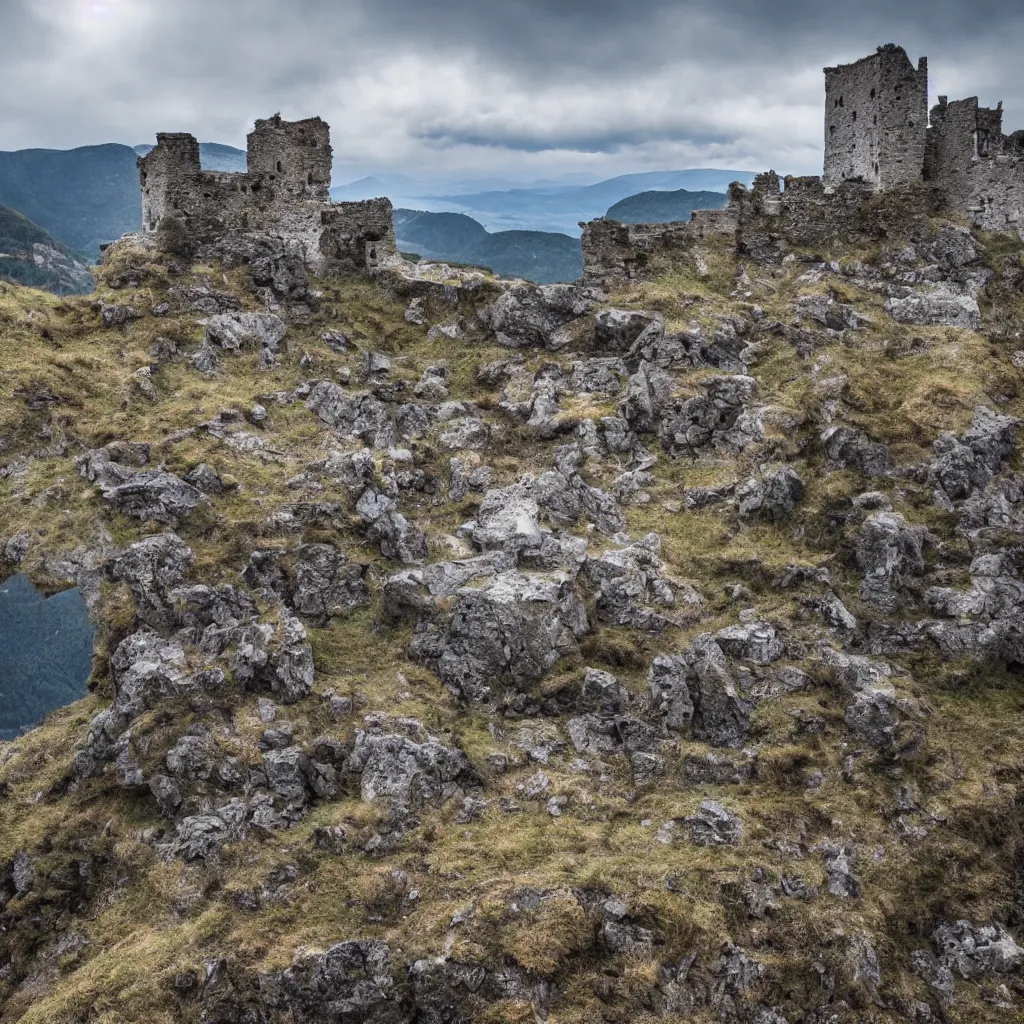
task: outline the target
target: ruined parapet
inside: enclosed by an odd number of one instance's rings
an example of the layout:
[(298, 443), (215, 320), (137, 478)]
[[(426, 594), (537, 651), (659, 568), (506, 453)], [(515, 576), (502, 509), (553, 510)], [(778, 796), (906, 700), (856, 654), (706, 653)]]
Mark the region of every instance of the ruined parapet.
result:
[(192, 135), (160, 133), (156, 147), (139, 161), (144, 231), (156, 245), (177, 255), (245, 262), (273, 250), (299, 253), (309, 270), (343, 272), (371, 270), (395, 251), (391, 204), (386, 200), (333, 205), (329, 192), (332, 158), (329, 126), (318, 117), (290, 123), (277, 116), (257, 122), (248, 140), (246, 173), (209, 172), (201, 170), (198, 143)]
[(710, 238), (733, 238), (737, 227), (737, 211), (731, 199), (725, 209), (692, 211), (690, 220), (664, 223), (628, 224), (603, 218), (581, 223), (584, 281), (595, 285), (614, 280), (626, 280), (644, 277), (659, 255), (676, 255), (694, 249), (700, 242)]
[(321, 215), (322, 231), (320, 241), (320, 265), (315, 269), (324, 274), (339, 274), (369, 272), (381, 268), (398, 255), (393, 223), (393, 210), (390, 200), (382, 198), (361, 202), (347, 202), (334, 204)]
[(977, 96), (951, 102), (942, 95), (931, 113), (925, 177), (940, 190), (945, 208), (952, 212), (966, 213), (974, 226), (991, 231), (1015, 232), (1024, 239), (1024, 148), (1017, 137), (1002, 134), (1002, 103), (993, 108), (981, 108)]
[(834, 187), (846, 181), (861, 180), (880, 190), (922, 180), (924, 169), (928, 115), (928, 60), (922, 57), (916, 69), (903, 48), (891, 44), (878, 48), (876, 53), (849, 65), (825, 68), (826, 90), (824, 185)]

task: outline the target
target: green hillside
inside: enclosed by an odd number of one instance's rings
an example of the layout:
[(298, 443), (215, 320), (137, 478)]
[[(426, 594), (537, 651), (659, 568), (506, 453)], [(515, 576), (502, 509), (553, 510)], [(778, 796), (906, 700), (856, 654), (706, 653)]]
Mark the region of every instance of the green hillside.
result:
[(39, 226), (13, 210), (0, 206), (0, 279), (65, 295), (91, 291), (94, 281), (86, 266), (86, 257), (64, 246)]
[(726, 195), (718, 192), (704, 191), (693, 192), (682, 189), (674, 191), (646, 191), (626, 198), (616, 203), (607, 210), (606, 218), (624, 223), (663, 223), (688, 220), (694, 210), (723, 208), (726, 204)]
[(536, 231), (506, 231), (491, 233), (479, 222), (463, 214), (437, 213), (399, 209), (395, 211), (395, 228), (400, 248), (406, 251), (414, 251), (424, 258), (484, 266), (503, 276), (520, 278), (541, 283), (574, 281), (582, 276), (582, 255), (579, 239), (560, 233)]
[(94, 257), (98, 254), (100, 245), (140, 228), (141, 218), (136, 152), (131, 148), (113, 143), (64, 151), (37, 149), (0, 153), (0, 204), (18, 211), (50, 233), (64, 245)]

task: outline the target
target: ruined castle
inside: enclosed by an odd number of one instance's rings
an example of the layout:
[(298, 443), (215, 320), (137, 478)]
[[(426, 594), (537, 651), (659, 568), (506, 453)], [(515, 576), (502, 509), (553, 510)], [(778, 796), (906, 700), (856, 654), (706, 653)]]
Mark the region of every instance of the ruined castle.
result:
[(324, 274), (374, 270), (396, 254), (391, 202), (385, 198), (362, 202), (332, 203), (329, 192), (332, 162), (329, 126), (319, 118), (287, 123), (278, 116), (257, 121), (247, 140), (247, 171), (239, 174), (201, 170), (199, 144), (190, 133), (158, 133), (156, 147), (139, 160), (144, 235), (167, 248), (184, 247), (190, 251), (231, 261), (244, 259), (267, 247), (298, 251), (311, 271)]
[(597, 219), (583, 226), (584, 275), (590, 281), (639, 276), (659, 251), (692, 248), (710, 236), (734, 237), (737, 253), (768, 263), (779, 261), (789, 248), (822, 247), (834, 241), (853, 242), (884, 237), (916, 217), (940, 214), (965, 216), (974, 227), (995, 232), (1015, 232), (1024, 237), (1024, 132), (1003, 135), (1001, 102), (995, 109), (980, 107), (977, 97), (951, 102), (945, 97), (928, 113), (928, 65), (925, 57), (915, 67), (902, 47), (889, 44), (855, 63), (825, 69), (824, 175), (780, 179), (773, 171), (758, 175), (750, 189), (734, 183), (725, 209), (695, 212), (689, 222), (635, 225)]

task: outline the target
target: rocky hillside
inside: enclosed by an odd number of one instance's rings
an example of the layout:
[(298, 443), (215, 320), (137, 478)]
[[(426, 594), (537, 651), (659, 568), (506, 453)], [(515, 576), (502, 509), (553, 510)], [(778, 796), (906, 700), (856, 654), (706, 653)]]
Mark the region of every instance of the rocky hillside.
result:
[(95, 296), (63, 299), (5, 286), (0, 291), (0, 539), (8, 565), (48, 594), (78, 584), (97, 628), (90, 695), (0, 750), (0, 1014), (4, 1021), (352, 1024), (701, 1021), (777, 1024), (1024, 1021), (1024, 852), (1018, 796), (1024, 770), (1024, 492), (1017, 423), (1024, 412), (1024, 245), (935, 222), (855, 251), (791, 252), (779, 266), (742, 265), (715, 243), (610, 291), (519, 285), (422, 265), (383, 279), (309, 281), (283, 256), (247, 268), (186, 267), (123, 244), (111, 251)]
[(83, 256), (64, 246), (41, 228), (13, 210), (0, 206), (0, 280), (48, 290), (60, 295), (92, 292), (94, 281)]

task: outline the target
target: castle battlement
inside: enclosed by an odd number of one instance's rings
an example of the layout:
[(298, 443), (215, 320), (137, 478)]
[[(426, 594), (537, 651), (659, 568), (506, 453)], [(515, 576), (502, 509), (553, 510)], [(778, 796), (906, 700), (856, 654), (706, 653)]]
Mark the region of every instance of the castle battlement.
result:
[(144, 233), (161, 242), (228, 259), (241, 258), (256, 247), (269, 245), (299, 251), (310, 269), (320, 273), (371, 270), (395, 252), (391, 203), (386, 199), (334, 204), (329, 197), (333, 153), (329, 126), (318, 117), (289, 123), (277, 115), (257, 122), (247, 138), (247, 171), (242, 173), (210, 172), (201, 169), (198, 141), (188, 133), (159, 133), (156, 147), (139, 160)]
[(817, 246), (883, 237), (915, 217), (942, 213), (967, 217), (973, 226), (987, 231), (1016, 233), (1024, 240), (1024, 131), (1007, 136), (1002, 133), (1002, 106), (983, 108), (976, 97), (950, 102), (944, 95), (928, 113), (928, 61), (923, 56), (915, 66), (903, 48), (890, 43), (854, 63), (825, 68), (824, 173), (820, 176), (781, 179), (772, 171), (758, 176), (750, 190), (739, 184), (731, 186), (726, 210), (694, 212), (687, 223), (626, 225), (600, 220), (584, 225), (583, 238), (585, 278), (590, 281), (641, 275), (657, 251), (692, 247), (711, 234), (734, 239), (737, 253), (766, 262), (777, 261), (792, 246)]

